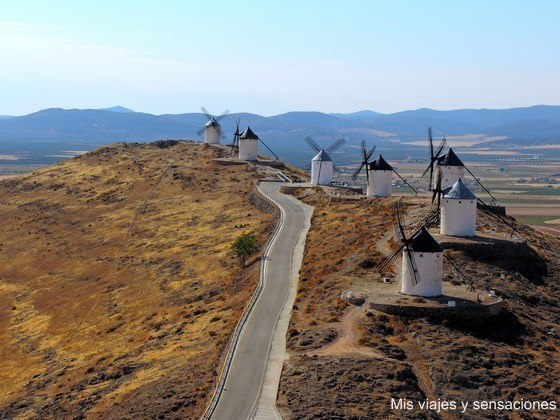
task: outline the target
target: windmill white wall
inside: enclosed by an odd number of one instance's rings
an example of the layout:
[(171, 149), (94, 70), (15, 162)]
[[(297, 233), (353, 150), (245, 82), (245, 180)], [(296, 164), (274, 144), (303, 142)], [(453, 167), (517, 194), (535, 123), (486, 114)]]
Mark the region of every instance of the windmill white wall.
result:
[(220, 129), (219, 131), (218, 126), (214, 125), (209, 122), (205, 127), (205, 143), (212, 144), (220, 144), (221, 142)]
[(316, 185), (330, 185), (332, 181), (333, 173), (333, 161), (313, 160), (311, 164), (311, 184)]
[(476, 224), (477, 204), (476, 200), (467, 200), (444, 198), (443, 197), (441, 205), (441, 223), (440, 232), (442, 235), (459, 236), (476, 236)]
[(392, 170), (369, 170), (369, 180), (367, 188), (367, 196), (374, 197), (380, 197), (391, 196), (392, 192)]
[(476, 236), (477, 201), (476, 196), (472, 193), (464, 183), (460, 179), (455, 182), (450, 190), (442, 197), (441, 206), (441, 222), (440, 233), (444, 235), (459, 236)]
[(430, 297), (442, 295), (443, 260), (443, 252), (422, 252), (410, 251), (415, 261), (421, 281), (413, 286), (413, 277), (408, 268), (406, 250), (403, 250), (402, 272), (401, 293), (410, 295)]
[(258, 145), (259, 140), (257, 135), (249, 127), (240, 135), (239, 140), (239, 160), (257, 161)]
[[(455, 166), (437, 165), (437, 171), (441, 171), (441, 176), (442, 182), (441, 184), (444, 188), (452, 185), (460, 179), (465, 177), (465, 170), (464, 166)], [(435, 176), (432, 188), (436, 188), (437, 180), (437, 176)]]
[(257, 160), (258, 148), (258, 140), (252, 139), (243, 139), (239, 138), (239, 160), (246, 160), (253, 161)]

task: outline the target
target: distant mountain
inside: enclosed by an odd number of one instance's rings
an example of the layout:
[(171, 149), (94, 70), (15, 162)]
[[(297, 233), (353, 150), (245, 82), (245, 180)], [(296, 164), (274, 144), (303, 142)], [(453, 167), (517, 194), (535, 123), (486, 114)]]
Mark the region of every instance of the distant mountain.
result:
[(13, 116), (4, 115), (0, 115), (0, 119), (6, 119), (13, 118)]
[[(283, 158), (306, 159), (310, 151), (302, 139), (307, 135), (312, 135), (319, 144), (327, 146), (338, 136), (343, 136), (350, 141), (339, 153), (353, 155), (362, 137), (370, 144), (376, 143), (385, 156), (392, 153), (392, 159), (418, 154), (419, 147), (405, 144), (412, 141), (426, 139), (426, 129), (432, 125), (436, 139), (442, 136), (462, 136), (475, 134), (480, 137), (504, 136), (505, 140), (483, 146), (503, 145), (512, 146), (517, 145), (560, 144), (560, 106), (539, 106), (498, 110), (488, 109), (469, 109), (442, 111), (425, 108), (388, 114), (382, 114), (372, 111), (361, 111), (350, 114), (328, 114), (317, 112), (293, 112), (267, 117), (246, 113), (231, 114), (221, 122), (228, 144), (235, 129), (235, 121), (239, 118), (243, 129), (248, 125)], [(197, 133), (207, 121), (203, 114), (197, 113), (155, 115), (132, 111), (122, 107), (114, 107), (103, 110), (48, 109), (24, 116), (0, 119), (0, 141), (80, 141), (106, 144), (121, 141), (149, 141), (168, 138), (179, 138), (202, 139)], [(395, 140), (402, 143), (395, 148)]]
[(352, 119), (366, 119), (379, 116), (384, 114), (369, 110), (363, 110), (358, 112), (350, 113), (332, 113), (328, 114), (330, 115), (341, 118)]
[(120, 113), (131, 113), (136, 112), (132, 110), (121, 106), (113, 106), (115, 107), (103, 108), (99, 110)]

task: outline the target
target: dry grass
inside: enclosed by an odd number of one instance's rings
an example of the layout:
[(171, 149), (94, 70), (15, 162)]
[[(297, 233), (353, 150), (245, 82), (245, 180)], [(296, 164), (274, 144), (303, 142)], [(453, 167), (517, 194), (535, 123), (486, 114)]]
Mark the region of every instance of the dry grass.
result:
[[(338, 345), (338, 337), (348, 335), (343, 329), (351, 313), (339, 297), (345, 289), (367, 290), (367, 283), (378, 281), (379, 274), (376, 266), (382, 259), (380, 251), (386, 252), (395, 244), (387, 240), (391, 235), (390, 198), (381, 200), (331, 201), (318, 189), (297, 192), (300, 199), (315, 206), (300, 278), (301, 282), (288, 336), (290, 358), (285, 362), (278, 401), (286, 418), (346, 418), (353, 414), (357, 418), (451, 418), (458, 415), (417, 410), (402, 413), (390, 409), (390, 398), (408, 398), (418, 402), (424, 398), (460, 401), (489, 400), (555, 400), (559, 390), (555, 380), (560, 374), (558, 352), (560, 341), (557, 325), (560, 315), (560, 240), (523, 226), (518, 226), (528, 244), (503, 243), (489, 246), (464, 247), (450, 243), (445, 251), (480, 290), (494, 290), (505, 299), (506, 312), (491, 321), (444, 321), (402, 318), (364, 310), (354, 342), (347, 345), (347, 355)], [(480, 210), (477, 231), (488, 232), (495, 227), (502, 236), (509, 230)], [(428, 205), (426, 197), (408, 201), (406, 220), (418, 219)], [(494, 418), (503, 412), (469, 413), (472, 418)], [(525, 412), (522, 417), (547, 418), (547, 412)], [(451, 266), (446, 262), (444, 266), (445, 281), (453, 278)], [(337, 354), (326, 351), (336, 346)]]
[(262, 173), (254, 166), (218, 166), (210, 161), (225, 151), (199, 144), (184, 142), (167, 149), (153, 145), (121, 144), (97, 150), (21, 178), (0, 182), (0, 312), (0, 413), (8, 417), (110, 416), (116, 418), (154, 417), (165, 413), (194, 419), (200, 414), (212, 389), (213, 373), (229, 336), (258, 278), (258, 258), (253, 258), (245, 272), (231, 255), (229, 245), (242, 232), (255, 231), (263, 242), (272, 219), (252, 206), (246, 196)]
[(296, 197), (315, 207), (311, 223), (311, 228), (307, 237), (304, 259), (300, 273), (300, 280), (295, 309), (292, 316), (291, 328), (298, 331), (298, 337), (293, 337), (292, 344), (313, 326), (313, 322), (327, 325), (338, 321), (346, 305), (338, 297), (348, 286), (349, 280), (358, 277), (366, 278), (368, 274), (367, 268), (378, 263), (383, 257), (376, 247), (376, 243), (391, 226), (391, 198), (371, 201), (363, 199), (342, 201), (326, 194), (320, 188), (295, 190)]

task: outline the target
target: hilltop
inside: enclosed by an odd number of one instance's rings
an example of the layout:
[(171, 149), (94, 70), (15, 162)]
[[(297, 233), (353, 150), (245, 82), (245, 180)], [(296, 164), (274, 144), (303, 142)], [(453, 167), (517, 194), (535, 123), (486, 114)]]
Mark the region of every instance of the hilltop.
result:
[[(489, 321), (467, 320), (445, 320), (389, 315), (369, 309), (367, 297), (371, 297), (371, 285), (382, 283), (378, 267), (388, 253), (393, 233), (391, 206), (394, 198), (370, 199), (329, 195), (317, 188), (287, 190), (303, 201), (315, 206), (301, 271), (297, 298), (293, 309), (288, 336), (289, 359), (285, 361), (279, 397), (279, 407), (286, 418), (457, 418), (458, 414), (415, 409), (410, 411), (391, 411), (390, 398), (405, 398), (411, 401), (436, 400), (472, 401), (507, 400), (555, 401), (560, 391), (556, 380), (560, 375), (560, 330), (560, 239), (516, 224), (526, 242), (519, 243), (503, 241), (491, 246), (445, 242), (446, 252), (474, 282), (479, 290), (493, 290), (504, 299), (505, 310), (496, 318)], [(479, 210), (477, 231), (508, 238), (510, 231), (484, 211)], [(425, 210), (427, 198), (408, 198), (406, 219), (417, 220)], [(347, 289), (367, 298), (364, 306), (352, 306), (340, 298)], [(444, 280), (467, 287), (464, 281), (446, 261), (444, 265)], [(463, 418), (496, 418), (504, 413), (490, 410), (486, 412), (468, 412)], [(530, 412), (530, 418), (550, 418), (550, 412)]]
[(229, 154), (228, 149), (190, 142), (164, 141), (148, 144), (114, 144), (18, 178), (0, 181), (0, 326), (0, 383), (11, 385), (0, 387), (0, 417), (99, 417), (132, 418), (168, 415), (184, 418), (198, 418), (211, 393), (219, 360), (228, 337), (255, 287), (259, 272), (258, 255), (250, 259), (244, 270), (229, 250), (233, 240), (243, 232), (254, 232), (262, 244), (274, 225), (273, 217), (255, 207), (250, 200), (256, 180), (267, 175), (267, 167), (252, 165), (219, 166), (212, 160)]

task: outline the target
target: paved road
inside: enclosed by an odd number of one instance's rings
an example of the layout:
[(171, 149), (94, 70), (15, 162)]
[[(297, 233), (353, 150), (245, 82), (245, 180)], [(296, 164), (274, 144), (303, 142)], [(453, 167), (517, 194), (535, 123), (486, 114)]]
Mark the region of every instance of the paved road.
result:
[(265, 283), (261, 295), (253, 309), (240, 338), (225, 385), (225, 389), (211, 419), (222, 420), (241, 420), (249, 418), (258, 400), (263, 380), (271, 342), (276, 324), (289, 292), (292, 269), (292, 254), (300, 235), (304, 231), (305, 221), (304, 205), (293, 198), (279, 193), (280, 183), (262, 183), (259, 188), (263, 193), (276, 202), (284, 210), (285, 222), (270, 250), (265, 275)]

